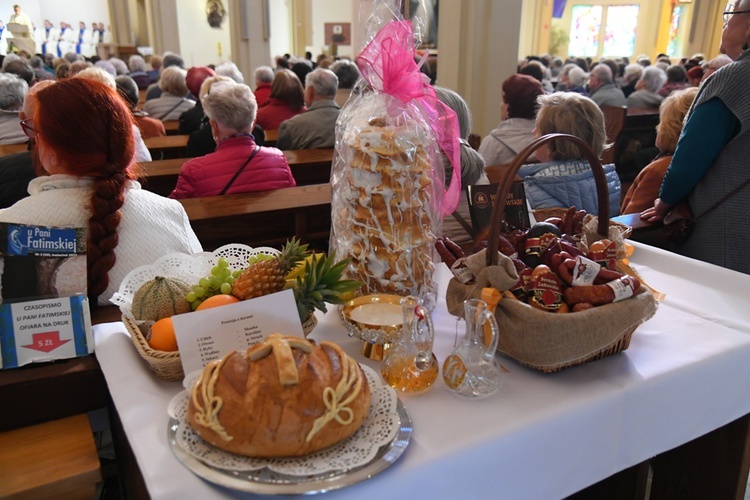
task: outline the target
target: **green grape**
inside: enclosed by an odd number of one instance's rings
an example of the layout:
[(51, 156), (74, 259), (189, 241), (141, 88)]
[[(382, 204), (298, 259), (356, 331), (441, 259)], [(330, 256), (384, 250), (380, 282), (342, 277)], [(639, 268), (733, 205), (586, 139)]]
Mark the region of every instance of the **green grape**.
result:
[(227, 294), (231, 293), (231, 290), (232, 288), (230, 284), (225, 282), (221, 285), (220, 290), (222, 294)]
[(199, 282), (199, 285), (205, 289), (209, 288), (211, 284), (209, 279), (204, 277), (205, 278), (201, 278)]
[(212, 287), (219, 288), (220, 286), (223, 282), (222, 278), (218, 276), (212, 276), (210, 279)]
[(236, 279), (237, 278), (239, 277), (242, 271), (243, 270), (237, 270), (232, 273), (232, 277)]
[(197, 296), (196, 296), (195, 292), (191, 291), (187, 293), (185, 297), (186, 300), (191, 303), (197, 300)]
[(228, 285), (233, 285), (235, 281), (235, 277), (231, 276), (227, 278), (226, 279), (226, 283), (230, 284)]
[(190, 304), (192, 312), (193, 311), (194, 311), (199, 307), (202, 302), (202, 300), (196, 300)]
[(220, 257), (218, 261), (218, 267), (224, 269), (222, 268), (227, 268), (229, 267), (229, 263), (227, 259), (223, 257)]
[(211, 268), (211, 275), (214, 276), (219, 276), (221, 272), (221, 268), (219, 266), (215, 266)]
[(193, 291), (196, 297), (199, 299), (203, 298), (205, 295), (206, 291), (203, 287), (199, 286), (195, 286), (194, 288), (193, 286)]
[(221, 269), (220, 277), (223, 279), (225, 279), (231, 276), (232, 272), (230, 269), (225, 267)]

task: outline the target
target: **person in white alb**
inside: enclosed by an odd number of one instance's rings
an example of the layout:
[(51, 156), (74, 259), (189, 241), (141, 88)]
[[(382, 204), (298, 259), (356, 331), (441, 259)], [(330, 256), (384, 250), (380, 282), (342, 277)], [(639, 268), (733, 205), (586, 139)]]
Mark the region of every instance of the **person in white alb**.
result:
[(93, 54), (90, 41), (91, 37), (91, 32), (83, 21), (79, 21), (79, 29), (75, 33), (75, 51), (76, 53), (85, 57), (91, 57)]
[(20, 6), (17, 4), (13, 6), (14, 14), (11, 15), (8, 21), (10, 23), (14, 23), (26, 26), (30, 32), (24, 37), (32, 38), (33, 24), (31, 20), (28, 15), (22, 12)]
[(112, 34), (110, 29), (108, 27), (105, 31), (104, 25), (101, 21), (98, 24), (98, 29), (101, 34), (101, 43), (112, 43)]
[(8, 47), (7, 40), (13, 37), (6, 25), (0, 19), (0, 53), (7, 53)]
[(59, 38), (59, 30), (48, 20), (44, 20), (44, 27), (42, 30), (42, 54), (45, 55), (48, 53), (54, 54), (56, 51), (57, 42)]
[(73, 47), (71, 42), (73, 42), (75, 36), (72, 29), (68, 23), (61, 21), (60, 24), (60, 29), (58, 37), (57, 48), (57, 57), (63, 57), (66, 53), (70, 52)]
[(32, 22), (32, 29), (31, 36), (35, 43), (35, 54), (39, 54), (42, 53), (43, 47), (44, 41), (45, 43), (44, 36), (44, 30), (36, 27)]

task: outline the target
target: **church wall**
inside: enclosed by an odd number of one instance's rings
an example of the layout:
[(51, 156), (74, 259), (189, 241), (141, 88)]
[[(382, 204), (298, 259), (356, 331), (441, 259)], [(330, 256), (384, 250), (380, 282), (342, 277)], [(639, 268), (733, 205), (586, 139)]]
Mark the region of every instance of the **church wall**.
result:
[[(223, 61), (232, 60), (231, 47), (231, 40), (228, 1), (222, 2), (227, 12), (220, 28), (214, 28), (209, 25), (207, 20), (205, 0), (180, 0), (177, 9), (177, 16), (180, 44), (180, 53), (185, 61), (187, 67), (199, 65), (218, 64)], [(246, 81), (249, 75), (245, 75)]]

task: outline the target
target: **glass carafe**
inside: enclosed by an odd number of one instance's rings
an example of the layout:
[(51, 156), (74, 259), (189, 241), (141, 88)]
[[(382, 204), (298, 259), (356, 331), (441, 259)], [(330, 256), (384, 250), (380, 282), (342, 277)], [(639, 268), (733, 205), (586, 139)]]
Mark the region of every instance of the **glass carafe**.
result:
[(489, 395), (497, 389), (500, 381), (500, 369), (495, 357), (498, 339), (498, 326), (493, 313), (489, 310), (486, 302), (479, 299), (469, 299), (464, 302), (466, 330), (466, 335), (445, 361), (443, 367), (443, 378), (447, 386), (460, 395), (473, 397)]
[(433, 324), (428, 310), (423, 304), (423, 300), (413, 296), (408, 296), (401, 299), (402, 313), (402, 331), (400, 337), (394, 341), (384, 355), (381, 367), (381, 373), (386, 382), (397, 390), (402, 392), (413, 393), (420, 392), (431, 386), (437, 378), (439, 371), (439, 365), (432, 351), (434, 336)]

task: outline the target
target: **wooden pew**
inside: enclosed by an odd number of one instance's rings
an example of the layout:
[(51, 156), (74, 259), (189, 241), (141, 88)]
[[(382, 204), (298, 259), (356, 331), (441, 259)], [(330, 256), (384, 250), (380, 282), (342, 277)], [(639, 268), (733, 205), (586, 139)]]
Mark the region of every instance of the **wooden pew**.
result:
[[(267, 191), (215, 196), (180, 200), (186, 210), (192, 226), (205, 250), (212, 250), (227, 243), (243, 243), (253, 247), (264, 246), (278, 246), (294, 235), (306, 242), (327, 240), (330, 232), (331, 218), (331, 188), (329, 183)], [(327, 242), (321, 246), (327, 247)]]
[(4, 156), (21, 152), (28, 151), (28, 143), (22, 143), (20, 144), (4, 145), (0, 145), (0, 156)]
[(631, 183), (639, 171), (653, 159), (657, 152), (655, 148), (656, 128), (659, 122), (659, 114), (658, 109), (650, 108), (629, 108), (626, 115), (625, 122), (616, 142), (616, 155), (615, 164), (622, 183)]
[(611, 147), (603, 153), (601, 160), (603, 165), (614, 163), (617, 156), (617, 140), (624, 127), (627, 113), (627, 107), (604, 106), (600, 107), (604, 115), (607, 143), (611, 144)]
[[(333, 158), (333, 148), (325, 149), (293, 150), (283, 151), (298, 186), (324, 183), (328, 182)], [(176, 158), (149, 162), (138, 163), (138, 176), (144, 188), (163, 196), (168, 196), (176, 186), (177, 178), (183, 163), (189, 159), (186, 158)]]
[(271, 146), (275, 147), (277, 140), (278, 134), (278, 130), (274, 129), (272, 130), (264, 130), (265, 137), (265, 141), (264, 145), (267, 146)]
[(168, 136), (173, 135), (179, 135), (179, 120), (168, 120), (162, 122), (165, 128), (166, 133)]
[(87, 414), (79, 414), (75, 416), (0, 433), (0, 497), (7, 498), (94, 498), (96, 483), (101, 480), (100, 463)]
[(173, 158), (184, 156), (189, 136), (187, 135), (169, 135), (160, 137), (151, 137), (143, 140), (149, 150), (154, 160)]

